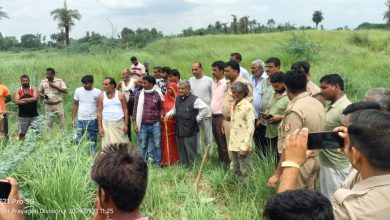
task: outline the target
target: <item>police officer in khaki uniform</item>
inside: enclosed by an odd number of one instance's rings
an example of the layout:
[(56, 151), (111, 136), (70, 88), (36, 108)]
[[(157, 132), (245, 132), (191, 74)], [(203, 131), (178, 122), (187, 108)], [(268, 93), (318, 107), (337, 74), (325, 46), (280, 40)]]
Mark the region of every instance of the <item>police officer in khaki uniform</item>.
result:
[[(46, 79), (42, 80), (39, 87), (39, 92), (40, 96), (44, 98), (45, 108), (46, 113), (50, 112), (55, 114), (59, 121), (59, 125), (61, 129), (64, 127), (64, 111), (62, 99), (62, 93), (67, 93), (67, 88), (64, 81), (61, 79), (55, 78), (55, 70), (52, 68), (46, 68)], [(53, 128), (53, 117), (47, 117), (47, 124), (49, 128)]]
[[(284, 84), (286, 88), (287, 96), (291, 101), (288, 105), (285, 112), (284, 117), (279, 127), (278, 136), (279, 134), (278, 143), (278, 151), (281, 155), (281, 158), (279, 162), (278, 167), (273, 176), (268, 180), (268, 186), (273, 187), (274, 188), (282, 173), (283, 169), (281, 165), (284, 160), (284, 156), (283, 149), (286, 136), (290, 134), (297, 129), (300, 129), (306, 126), (311, 131), (323, 131), (326, 122), (324, 106), (317, 100), (309, 95), (306, 91), (306, 75), (301, 71), (292, 70), (285, 74)], [(298, 183), (298, 188), (307, 189), (314, 189), (315, 185), (315, 181), (317, 177), (319, 169), (319, 162), (318, 153), (315, 151), (308, 151), (306, 160), (304, 164), (300, 169)]]
[[(235, 61), (230, 61), (226, 62), (224, 70), (225, 72), (225, 78), (230, 81), (228, 81), (226, 87), (224, 98), (222, 105), (223, 123), (222, 129), (225, 134), (227, 142), (229, 144), (230, 134), (231, 110), (231, 106), (232, 106), (234, 101), (233, 98), (231, 90), (231, 85), (235, 82), (241, 82), (247, 85), (249, 90), (249, 94), (246, 98), (251, 104), (253, 101), (253, 97), (252, 92), (253, 90), (251, 85), (247, 80), (240, 76), (239, 77), (240, 68), (239, 64)], [(229, 150), (229, 145), (228, 148)]]
[[(354, 184), (351, 189), (338, 189), (331, 200), (335, 220), (386, 220), (390, 219), (390, 163), (389, 157), (390, 153), (390, 114), (379, 110), (363, 110), (355, 112), (351, 115), (349, 128), (343, 127), (337, 127), (333, 131), (338, 132), (340, 136), (344, 138), (344, 144), (343, 151), (348, 157), (353, 167), (361, 173), (362, 180)], [(300, 167), (305, 161), (305, 154), (307, 143), (308, 130), (304, 129), (300, 132), (296, 132), (287, 139), (285, 146), (285, 152), (288, 169), (284, 169), (280, 186), (278, 192), (295, 189)]]
[(306, 90), (308, 94), (319, 101), (325, 106), (325, 100), (321, 93), (321, 89), (311, 80), (310, 71), (310, 63), (304, 60), (303, 61), (299, 61), (293, 64), (291, 67), (292, 70), (302, 71), (306, 74), (307, 86), (307, 90)]

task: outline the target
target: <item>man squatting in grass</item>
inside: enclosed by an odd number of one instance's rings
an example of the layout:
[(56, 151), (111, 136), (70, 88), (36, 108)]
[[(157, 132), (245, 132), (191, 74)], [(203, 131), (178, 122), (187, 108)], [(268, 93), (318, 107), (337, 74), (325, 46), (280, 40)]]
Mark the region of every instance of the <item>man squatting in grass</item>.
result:
[(38, 110), (37, 106), (38, 98), (39, 97), (37, 88), (31, 87), (30, 82), (29, 76), (23, 74), (20, 78), (21, 87), (15, 91), (15, 104), (18, 105), (19, 111), (18, 115), (19, 117), (19, 140), (24, 140), (26, 134), (29, 127), (32, 126), (33, 129), (38, 129), (37, 124), (35, 124), (38, 117)]
[[(98, 98), (101, 93), (101, 90), (93, 87), (94, 79), (92, 75), (86, 75), (82, 77), (81, 82), (83, 86), (76, 89), (74, 95), (74, 100), (72, 114), (72, 126), (77, 129), (76, 134), (76, 141), (79, 145), (83, 136), (88, 130), (88, 140), (92, 142), (89, 151), (90, 155), (94, 155), (96, 152), (96, 146), (98, 129), (97, 112), (97, 102)], [(76, 122), (76, 115), (78, 116)]]

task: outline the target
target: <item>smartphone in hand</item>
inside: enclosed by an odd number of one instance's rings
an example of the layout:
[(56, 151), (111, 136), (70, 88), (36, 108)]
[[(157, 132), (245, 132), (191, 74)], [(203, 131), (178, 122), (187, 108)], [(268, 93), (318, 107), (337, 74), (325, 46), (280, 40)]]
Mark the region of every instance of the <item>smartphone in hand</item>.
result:
[(11, 189), (11, 184), (8, 182), (7, 182), (0, 180), (0, 202), (7, 202)]
[(338, 133), (331, 131), (325, 131), (323, 132), (309, 132), (308, 137), (308, 149), (329, 149), (342, 148), (344, 145), (344, 139), (339, 136)]
[(262, 117), (266, 120), (268, 120), (272, 118), (273, 116), (274, 115), (268, 114), (269, 115), (262, 113)]

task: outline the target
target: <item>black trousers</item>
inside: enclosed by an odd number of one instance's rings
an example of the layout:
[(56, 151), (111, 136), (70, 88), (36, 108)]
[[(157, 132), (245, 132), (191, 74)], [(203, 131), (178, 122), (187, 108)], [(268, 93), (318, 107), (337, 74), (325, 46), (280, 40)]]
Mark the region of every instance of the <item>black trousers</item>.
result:
[(222, 125), (223, 119), (222, 115), (212, 115), (212, 130), (214, 138), (215, 141), (217, 145), (218, 155), (218, 161), (223, 164), (227, 166), (229, 166), (230, 165), (230, 161), (228, 153), (227, 142), (225, 134), (222, 133)]
[(257, 156), (261, 158), (262, 157), (266, 156), (268, 148), (268, 143), (266, 137), (265, 139), (266, 126), (263, 125), (257, 126), (255, 121), (255, 129), (253, 137), (255, 144), (255, 151)]

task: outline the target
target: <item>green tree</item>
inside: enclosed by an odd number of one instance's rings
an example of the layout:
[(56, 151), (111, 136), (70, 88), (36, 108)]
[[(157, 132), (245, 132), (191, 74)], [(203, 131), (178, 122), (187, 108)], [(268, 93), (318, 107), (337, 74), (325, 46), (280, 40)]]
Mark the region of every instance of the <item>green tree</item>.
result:
[(9, 18), (6, 12), (5, 12), (1, 10), (2, 8), (1, 6), (0, 9), (0, 20), (3, 18)]
[(25, 48), (38, 48), (40, 45), (40, 41), (37, 35), (31, 34), (26, 34), (21, 36), (21, 46)]
[(274, 27), (276, 24), (275, 20), (272, 18), (267, 20), (267, 25), (269, 29), (275, 28)]
[(70, 42), (69, 37), (69, 33), (71, 29), (71, 27), (75, 25), (74, 20), (80, 20), (81, 18), (81, 14), (76, 10), (68, 9), (67, 7), (66, 0), (64, 2), (64, 7), (53, 10), (50, 14), (53, 16), (53, 19), (58, 21), (58, 26), (61, 30), (63, 28), (65, 31), (65, 41), (68, 46)]
[(383, 15), (383, 19), (385, 20), (387, 24), (390, 24), (390, 0), (387, 0), (385, 4), (386, 6), (386, 10)]
[(323, 15), (321, 11), (317, 10), (318, 11), (314, 11), (313, 15), (312, 20), (316, 25), (316, 31), (318, 28), (318, 24), (322, 22), (324, 18), (323, 19)]
[(237, 20), (237, 16), (235, 15), (231, 15), (233, 18), (233, 22), (231, 24), (231, 29), (232, 29), (234, 34), (237, 34), (238, 33), (237, 29), (238, 27)]

